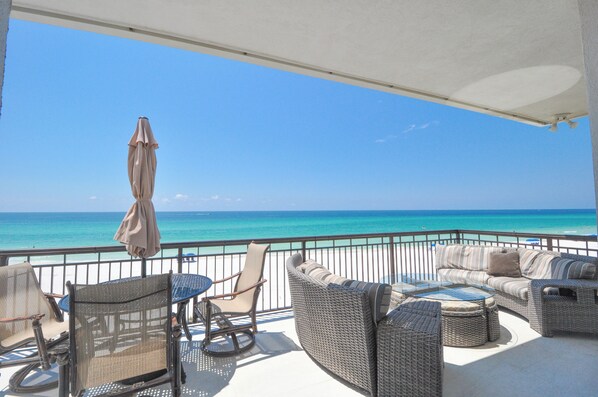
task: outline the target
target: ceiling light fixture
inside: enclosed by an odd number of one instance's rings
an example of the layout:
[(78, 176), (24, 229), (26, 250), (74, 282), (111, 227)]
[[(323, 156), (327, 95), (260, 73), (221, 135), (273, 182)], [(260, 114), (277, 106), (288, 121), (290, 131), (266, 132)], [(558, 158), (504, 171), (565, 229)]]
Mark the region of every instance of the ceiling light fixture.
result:
[(548, 129), (552, 132), (556, 132), (558, 129), (558, 123), (561, 122), (567, 122), (567, 123), (571, 129), (573, 129), (577, 127), (578, 123), (573, 121), (568, 118), (572, 114), (570, 113), (559, 113), (554, 115), (554, 120), (551, 124), (550, 128)]
[(566, 120), (566, 121), (571, 129), (573, 129), (577, 127), (578, 125), (578, 123), (573, 121), (569, 119)]

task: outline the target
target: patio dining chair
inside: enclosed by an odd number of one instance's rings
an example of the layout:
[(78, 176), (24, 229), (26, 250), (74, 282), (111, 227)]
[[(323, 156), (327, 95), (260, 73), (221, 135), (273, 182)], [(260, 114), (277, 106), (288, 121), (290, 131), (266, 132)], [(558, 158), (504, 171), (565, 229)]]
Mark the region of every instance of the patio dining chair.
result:
[[(203, 322), (205, 329), (205, 335), (201, 347), (206, 354), (217, 356), (228, 356), (242, 353), (252, 348), (255, 343), (255, 336), (257, 332), (256, 313), (257, 300), (261, 291), (261, 287), (267, 280), (263, 279), (263, 274), (266, 252), (270, 245), (259, 245), (252, 242), (248, 247), (243, 270), (229, 277), (212, 282), (216, 284), (237, 278), (233, 292), (205, 298), (194, 306), (195, 315)], [(249, 318), (249, 322), (243, 322), (243, 318)]]
[(45, 370), (49, 370), (53, 361), (47, 351), (67, 338), (68, 324), (63, 321), (62, 313), (58, 308), (55, 299), (58, 295), (43, 293), (31, 264), (27, 262), (14, 265), (0, 266), (0, 356), (6, 357), (17, 349), (35, 345), (36, 349), (34, 353), (15, 359), (0, 360), (0, 368), (25, 365), (9, 379), (9, 388), (14, 392), (23, 392), (32, 393), (46, 390), (57, 387), (59, 381), (53, 380), (40, 383), (33, 383), (27, 386), (23, 384), (30, 372), (39, 367)]
[(173, 397), (181, 394), (181, 369), (179, 340), (181, 335), (180, 326), (172, 320), (171, 273), (115, 283), (108, 283), (93, 285), (74, 285), (68, 282), (70, 344), (68, 356), (58, 358), (60, 365), (60, 396), (65, 397), (69, 395), (79, 396), (89, 389), (94, 396), (103, 395), (117, 396), (126, 395), (170, 382)]

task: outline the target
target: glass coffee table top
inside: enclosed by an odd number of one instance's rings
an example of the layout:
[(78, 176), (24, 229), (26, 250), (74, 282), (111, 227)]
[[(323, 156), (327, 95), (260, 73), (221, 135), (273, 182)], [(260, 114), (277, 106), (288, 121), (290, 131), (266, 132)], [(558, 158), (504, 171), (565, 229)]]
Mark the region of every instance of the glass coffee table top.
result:
[(489, 286), (475, 284), (455, 283), (447, 281), (428, 279), (420, 279), (420, 275), (412, 276), (407, 275), (397, 276), (394, 279), (386, 278), (381, 281), (392, 285), (393, 291), (412, 297), (429, 299), (443, 301), (478, 301), (487, 299), (495, 295), (495, 290)]

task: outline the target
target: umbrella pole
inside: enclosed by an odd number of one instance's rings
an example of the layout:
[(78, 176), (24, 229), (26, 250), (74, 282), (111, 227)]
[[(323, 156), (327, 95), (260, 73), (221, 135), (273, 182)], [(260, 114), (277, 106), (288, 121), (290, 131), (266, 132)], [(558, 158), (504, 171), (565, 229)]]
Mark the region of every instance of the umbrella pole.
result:
[(142, 278), (146, 278), (147, 274), (146, 265), (146, 258), (142, 258), (141, 269), (141, 274)]

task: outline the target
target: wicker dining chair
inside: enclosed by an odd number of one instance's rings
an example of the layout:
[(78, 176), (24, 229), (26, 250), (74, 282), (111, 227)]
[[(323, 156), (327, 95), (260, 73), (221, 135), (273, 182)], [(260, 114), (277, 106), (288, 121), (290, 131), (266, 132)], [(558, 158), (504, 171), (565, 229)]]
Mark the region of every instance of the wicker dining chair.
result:
[(5, 266), (0, 266), (0, 356), (5, 356), (14, 350), (34, 343), (38, 350), (24, 358), (0, 360), (0, 368), (24, 365), (22, 369), (16, 372), (9, 381), (9, 387), (11, 391), (32, 393), (46, 390), (57, 387), (58, 381), (52, 380), (27, 386), (22, 384), (31, 371), (41, 366), (42, 370), (49, 370), (53, 361), (47, 353), (53, 346), (67, 338), (68, 324), (63, 321), (63, 316), (54, 299), (60, 295), (43, 294), (31, 263), (25, 262), (20, 264)]
[[(266, 253), (270, 245), (259, 245), (251, 242), (248, 247), (243, 270), (229, 277), (219, 280), (213, 281), (213, 285), (237, 278), (233, 292), (205, 298), (194, 306), (195, 315), (203, 322), (205, 329), (205, 335), (201, 347), (206, 354), (217, 356), (226, 356), (240, 354), (250, 349), (255, 343), (255, 336), (257, 332), (256, 311), (257, 300), (261, 291), (261, 287), (267, 280), (263, 279), (263, 273)], [(233, 325), (232, 319), (249, 318), (250, 322), (241, 322), (237, 319)], [(232, 344), (232, 350), (228, 347)], [(214, 329), (215, 324), (218, 328)]]
[(68, 282), (70, 344), (68, 358), (58, 361), (62, 364), (60, 374), (61, 379), (60, 396), (65, 397), (71, 394), (78, 397), (86, 390), (93, 389), (93, 396), (104, 395), (117, 396), (130, 394), (162, 384), (170, 383), (173, 396), (179, 396), (181, 392), (181, 370), (179, 341), (181, 334), (180, 326), (172, 322), (171, 273), (116, 283), (108, 283), (93, 285), (74, 285)]

